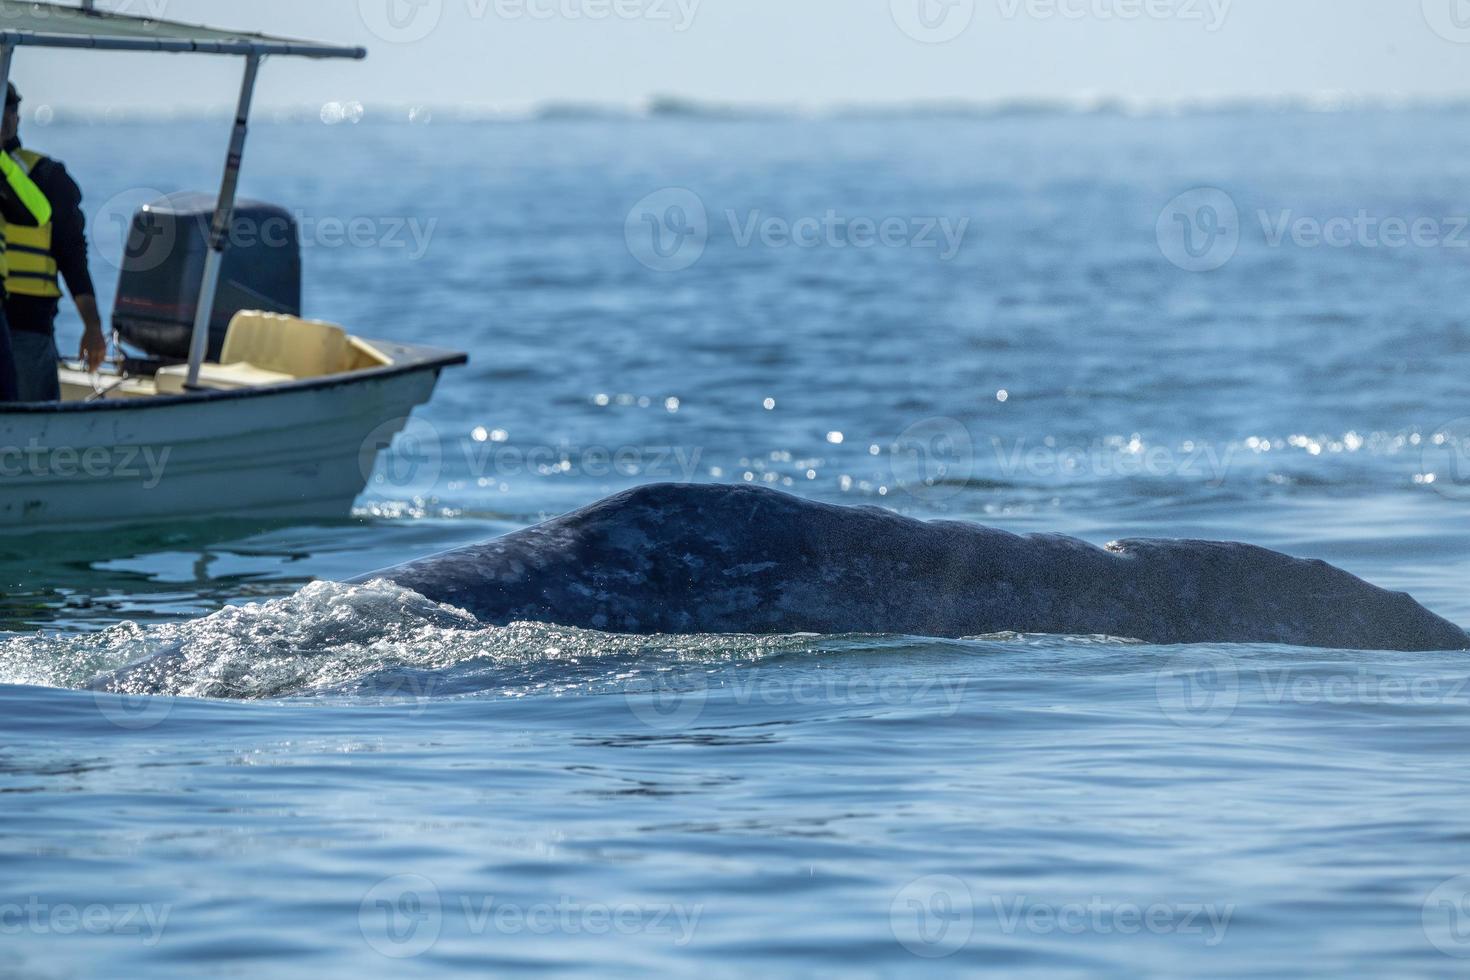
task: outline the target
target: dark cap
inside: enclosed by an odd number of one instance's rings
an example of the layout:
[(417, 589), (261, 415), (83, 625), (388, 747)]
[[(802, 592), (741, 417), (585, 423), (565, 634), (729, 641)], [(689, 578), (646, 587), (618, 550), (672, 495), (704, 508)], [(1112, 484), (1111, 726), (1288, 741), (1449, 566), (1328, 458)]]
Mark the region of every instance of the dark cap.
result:
[(8, 86), (8, 90), (5, 104), (7, 109), (18, 107), (22, 100), (20, 94), (12, 81)]

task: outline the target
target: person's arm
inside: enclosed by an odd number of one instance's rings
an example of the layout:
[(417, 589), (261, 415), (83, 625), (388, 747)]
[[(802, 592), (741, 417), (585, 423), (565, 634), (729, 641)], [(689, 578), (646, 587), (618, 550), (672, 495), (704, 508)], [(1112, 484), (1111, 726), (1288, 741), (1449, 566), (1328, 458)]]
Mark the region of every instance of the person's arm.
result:
[(53, 255), (84, 325), (84, 332), (79, 349), (79, 356), (91, 371), (97, 370), (106, 358), (107, 344), (89, 270), (84, 216), (81, 209), (82, 192), (61, 164), (53, 161), (48, 166), (49, 173), (37, 176), (44, 180), (44, 189), (53, 207)]
[(85, 362), (89, 371), (95, 372), (106, 359), (108, 346), (102, 327), (102, 323), (95, 296), (91, 294), (73, 294), (73, 299), (84, 325), (84, 333), (80, 344), (78, 357)]

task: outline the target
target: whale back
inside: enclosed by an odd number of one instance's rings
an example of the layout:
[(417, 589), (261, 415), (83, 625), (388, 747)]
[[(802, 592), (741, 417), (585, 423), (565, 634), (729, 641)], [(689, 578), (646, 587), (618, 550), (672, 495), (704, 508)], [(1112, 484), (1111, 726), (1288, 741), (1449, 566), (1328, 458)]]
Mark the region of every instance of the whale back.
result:
[(880, 508), (836, 506), (751, 486), (655, 485), (628, 491), (568, 515), (481, 545), (450, 552), (371, 575), (461, 608), (488, 624), (531, 621), (630, 634), (749, 633), (878, 633), (957, 637), (1006, 632), (1113, 635), (1157, 643), (1255, 642), (1356, 649), (1441, 650), (1470, 648), (1465, 631), (1423, 608), (1407, 595), (1382, 590), (1324, 562), (1298, 559), (1251, 545), (1196, 541), (1123, 541), (1104, 549), (1059, 535), (1018, 535), (969, 523), (917, 521)]

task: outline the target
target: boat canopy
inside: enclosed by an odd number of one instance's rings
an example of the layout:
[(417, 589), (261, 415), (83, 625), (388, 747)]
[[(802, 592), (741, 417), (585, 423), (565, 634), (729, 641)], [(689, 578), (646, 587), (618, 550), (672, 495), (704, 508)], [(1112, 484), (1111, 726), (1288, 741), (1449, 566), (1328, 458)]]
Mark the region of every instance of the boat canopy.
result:
[(325, 59), (330, 58), (365, 59), (366, 50), (207, 27), (96, 10), (93, 0), (82, 0), (82, 6), (15, 0), (0, 0), (0, 93), (6, 89), (14, 55), (19, 47), (217, 54), (243, 56), (245, 67), (221, 187), (213, 216), (191, 344), (186, 389), (194, 389), (199, 381), (237, 190), (250, 112), (260, 65), (265, 57), (278, 55)]
[(318, 58), (362, 59), (367, 55), (365, 49), (220, 29), (97, 10), (88, 2), (82, 7), (45, 2), (25, 2), (21, 0), (0, 0), (0, 45), (123, 51), (127, 50), (253, 56), (279, 55)]

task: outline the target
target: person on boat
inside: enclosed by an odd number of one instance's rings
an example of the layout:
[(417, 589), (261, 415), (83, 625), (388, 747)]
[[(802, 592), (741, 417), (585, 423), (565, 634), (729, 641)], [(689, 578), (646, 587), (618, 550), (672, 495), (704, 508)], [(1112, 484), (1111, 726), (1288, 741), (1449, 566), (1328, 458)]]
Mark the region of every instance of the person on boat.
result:
[(5, 221), (5, 315), (9, 323), (19, 401), (59, 401), (58, 353), (53, 332), (61, 295), (60, 279), (64, 279), (85, 327), (78, 356), (95, 372), (106, 357), (107, 347), (89, 270), (81, 190), (60, 162), (22, 147), (19, 135), (21, 98), (13, 82), (8, 88), (0, 133), (0, 168), (5, 179), (0, 184), (0, 216)]
[(3, 313), (3, 308), (0, 308), (0, 404), (15, 402), (19, 400), (15, 362), (11, 342), (10, 330)]

